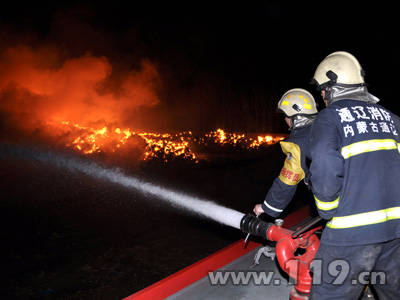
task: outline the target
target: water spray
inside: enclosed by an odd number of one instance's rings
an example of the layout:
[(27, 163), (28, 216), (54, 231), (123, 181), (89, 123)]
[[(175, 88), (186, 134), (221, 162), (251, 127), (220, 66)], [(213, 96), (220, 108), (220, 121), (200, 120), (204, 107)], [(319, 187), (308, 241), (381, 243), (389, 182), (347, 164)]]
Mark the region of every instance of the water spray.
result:
[(220, 205), (212, 201), (192, 196), (155, 185), (141, 180), (135, 177), (124, 174), (122, 170), (115, 168), (106, 168), (93, 162), (73, 157), (46, 151), (46, 152), (33, 149), (0, 145), (0, 157), (9, 156), (14, 156), (22, 158), (28, 158), (33, 159), (42, 163), (49, 164), (64, 168), (73, 171), (77, 171), (98, 179), (108, 181), (128, 188), (132, 188), (146, 195), (151, 195), (164, 200), (168, 203), (186, 210), (197, 215), (211, 219), (220, 223), (226, 225), (239, 229), (240, 221), (244, 214), (232, 209)]
[[(106, 168), (96, 163), (70, 156), (41, 151), (33, 149), (0, 145), (0, 157), (11, 156), (36, 160), (42, 163), (49, 164), (72, 171), (77, 171), (95, 178), (108, 181), (130, 189), (134, 189), (144, 194), (155, 196), (166, 201), (170, 204), (184, 209), (198, 215), (238, 229), (247, 234), (246, 242), (250, 234), (260, 236), (270, 241), (276, 241), (276, 254), (280, 267), (297, 282), (290, 292), (290, 300), (303, 300), (308, 299), (311, 285), (310, 264), (314, 258), (319, 245), (319, 240), (315, 233), (320, 227), (308, 230), (322, 219), (318, 217), (295, 231), (283, 228), (283, 220), (277, 219), (274, 224), (265, 222), (256, 216), (249, 214), (244, 214), (211, 201), (195, 197), (145, 182), (135, 177), (124, 174), (119, 168)], [(304, 249), (305, 253), (301, 255), (294, 253), (300, 248)]]

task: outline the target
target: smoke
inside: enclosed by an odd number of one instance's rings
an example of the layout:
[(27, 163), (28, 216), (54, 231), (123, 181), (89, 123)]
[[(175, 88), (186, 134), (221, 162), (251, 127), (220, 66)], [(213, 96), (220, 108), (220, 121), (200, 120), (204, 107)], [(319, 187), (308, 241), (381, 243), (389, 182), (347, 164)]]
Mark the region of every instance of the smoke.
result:
[(42, 163), (49, 164), (66, 169), (73, 172), (77, 171), (101, 180), (105, 180), (139, 192), (145, 195), (151, 195), (165, 201), (174, 207), (178, 208), (190, 213), (213, 220), (222, 224), (239, 229), (241, 220), (244, 214), (232, 209), (221, 206), (212, 201), (185, 194), (158, 186), (141, 180), (135, 177), (125, 175), (120, 169), (112, 168), (105, 168), (93, 162), (68, 156), (57, 154), (50, 152), (44, 152), (33, 149), (0, 145), (0, 157), (12, 156), (27, 159), (33, 159)]
[(159, 103), (156, 91), (159, 78), (156, 66), (148, 60), (142, 60), (139, 69), (131, 70), (124, 73), (115, 74), (109, 60), (104, 56), (94, 56), (88, 52), (81, 56), (64, 59), (56, 47), (41, 47), (35, 48), (25, 45), (5, 48), (0, 55), (0, 115), (2, 119), (2, 127), (6, 127), (8, 131), (22, 131), (30, 134), (38, 131), (44, 131), (48, 134), (52, 130), (46, 130), (49, 124), (67, 121), (85, 126), (102, 126), (107, 125), (130, 126), (130, 120), (135, 119), (135, 111), (142, 107), (153, 107)]
[(69, 128), (57, 128), (57, 124), (67, 121), (82, 126), (100, 129), (106, 126), (111, 130), (117, 128), (129, 128), (135, 130), (140, 126), (146, 127), (146, 117), (142, 112), (154, 110), (160, 104), (159, 93), (161, 78), (158, 65), (142, 51), (143, 45), (133, 32), (116, 33), (114, 29), (99, 26), (99, 22), (95, 20), (95, 6), (81, 4), (59, 5), (49, 6), (43, 9), (34, 4), (31, 8), (33, 12), (25, 14), (18, 9), (2, 17), (0, 23), (0, 137), (13, 138), (37, 137), (42, 141), (50, 142), (51, 138), (71, 142)]

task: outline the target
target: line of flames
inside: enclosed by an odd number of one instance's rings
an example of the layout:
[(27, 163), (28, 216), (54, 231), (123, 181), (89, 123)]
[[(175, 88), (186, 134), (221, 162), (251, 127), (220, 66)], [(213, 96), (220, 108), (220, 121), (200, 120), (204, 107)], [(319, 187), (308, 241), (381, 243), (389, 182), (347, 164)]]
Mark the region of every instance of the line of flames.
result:
[[(76, 130), (78, 135), (72, 142), (65, 146), (74, 148), (85, 154), (91, 154), (103, 152), (110, 151), (114, 152), (118, 149), (129, 143), (132, 138), (140, 138), (144, 143), (145, 151), (142, 156), (142, 160), (147, 161), (157, 158), (166, 162), (178, 157), (198, 162), (198, 158), (194, 153), (189, 146), (189, 142), (199, 146), (207, 147), (212, 144), (222, 147), (228, 146), (244, 149), (256, 149), (261, 146), (274, 144), (284, 139), (284, 137), (267, 135), (263, 136), (259, 135), (257, 139), (247, 138), (242, 134), (228, 133), (221, 129), (208, 133), (203, 136), (194, 135), (191, 131), (182, 132), (174, 135), (166, 133), (162, 134), (156, 133), (140, 133), (127, 129), (116, 128), (115, 130), (111, 130), (105, 126), (100, 129), (91, 128), (68, 122), (62, 122), (63, 125), (67, 125)], [(113, 141), (111, 149), (105, 146)]]

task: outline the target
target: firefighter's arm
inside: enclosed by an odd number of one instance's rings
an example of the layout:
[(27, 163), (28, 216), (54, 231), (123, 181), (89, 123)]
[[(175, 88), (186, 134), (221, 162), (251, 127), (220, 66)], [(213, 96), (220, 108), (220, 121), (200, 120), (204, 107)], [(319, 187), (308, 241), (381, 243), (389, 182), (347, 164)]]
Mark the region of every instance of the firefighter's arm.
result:
[(329, 114), (325, 114), (323, 110), (312, 125), (310, 141), (310, 151), (309, 156), (311, 159), (310, 174), (311, 188), (314, 195), (316, 205), (320, 215), (325, 219), (331, 219), (334, 215), (339, 204), (340, 197), (340, 193), (342, 185), (344, 172), (344, 159), (339, 151), (340, 143), (340, 133)]
[(287, 206), (293, 197), (297, 188), (297, 184), (304, 178), (305, 174), (301, 166), (301, 152), (300, 148), (297, 144), (290, 142), (281, 142), (282, 151), (287, 155), (282, 169), (279, 176), (274, 181), (266, 196), (265, 200), (261, 206), (265, 213), (273, 217), (278, 217)]

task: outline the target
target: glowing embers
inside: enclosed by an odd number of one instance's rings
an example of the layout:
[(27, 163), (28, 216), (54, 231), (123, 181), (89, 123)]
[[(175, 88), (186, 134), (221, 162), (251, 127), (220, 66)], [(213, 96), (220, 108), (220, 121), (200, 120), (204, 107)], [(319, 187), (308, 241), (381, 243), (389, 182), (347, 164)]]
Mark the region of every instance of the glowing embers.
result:
[(69, 136), (70, 142), (67, 142), (66, 146), (71, 147), (85, 154), (110, 153), (124, 151), (130, 147), (135, 147), (136, 150), (141, 148), (141, 160), (146, 161), (153, 161), (172, 162), (178, 160), (190, 161), (196, 163), (205, 158), (217, 154), (226, 154), (237, 155), (238, 151), (245, 152), (251, 152), (259, 149), (263, 146), (267, 146), (278, 142), (284, 139), (282, 136), (260, 135), (253, 134), (254, 138), (245, 137), (245, 134), (227, 133), (221, 129), (205, 134), (194, 134), (190, 131), (175, 134), (163, 133), (165, 134), (143, 132), (139, 133), (131, 130), (118, 128), (112, 129), (106, 126), (97, 129), (67, 122), (61, 122), (65, 126), (69, 126), (70, 131)]
[(180, 133), (173, 136), (169, 134), (142, 133), (137, 134), (146, 141), (146, 151), (143, 155), (142, 159), (145, 160), (158, 159), (166, 162), (175, 160), (178, 157), (185, 160), (192, 160), (198, 162), (197, 158), (192, 152), (189, 147), (189, 140), (192, 139), (192, 132), (186, 132)]
[(250, 148), (254, 148), (258, 147), (263, 144), (267, 144), (270, 145), (275, 143), (279, 141), (285, 139), (282, 137), (275, 138), (269, 135), (265, 135), (267, 136), (258, 136), (256, 141), (255, 139), (250, 145)]
[[(74, 127), (81, 131), (82, 131), (82, 135), (78, 136), (72, 143), (76, 149), (80, 150), (87, 154), (93, 153), (101, 151), (101, 147), (105, 144), (102, 140), (109, 138), (109, 136), (107, 133), (107, 127), (104, 127), (101, 129), (96, 130), (92, 128), (88, 127), (81, 126), (77, 124), (71, 124)], [(69, 122), (61, 122), (66, 125), (70, 125)]]
[(190, 131), (173, 135), (169, 134), (147, 133), (137, 133), (128, 129), (115, 128), (113, 131), (106, 126), (100, 129), (96, 129), (89, 127), (82, 126), (68, 122), (62, 122), (62, 124), (70, 126), (73, 135), (77, 135), (71, 143), (67, 143), (66, 147), (72, 147), (86, 154), (105, 152), (108, 153), (117, 151), (125, 146), (136, 146), (145, 150), (141, 159), (145, 161), (155, 159), (167, 162), (178, 158), (188, 160), (196, 161), (196, 156), (189, 150), (189, 141), (192, 135)]
[(217, 130), (208, 134), (205, 134), (206, 137), (213, 138), (215, 143), (226, 144), (235, 144), (239, 142), (246, 141), (244, 137), (245, 136), (244, 134), (240, 135), (233, 133), (226, 133), (221, 129), (217, 129)]
[[(252, 148), (254, 149), (262, 146), (274, 144), (284, 139), (284, 136), (278, 136), (264, 135), (266, 136), (257, 135), (257, 138), (255, 139), (251, 137), (246, 137), (245, 134), (227, 133), (220, 129), (217, 130), (208, 134), (205, 134), (205, 137), (211, 139), (216, 143), (223, 146), (235, 146), (241, 148), (248, 149)], [(204, 138), (203, 141), (207, 141)]]

